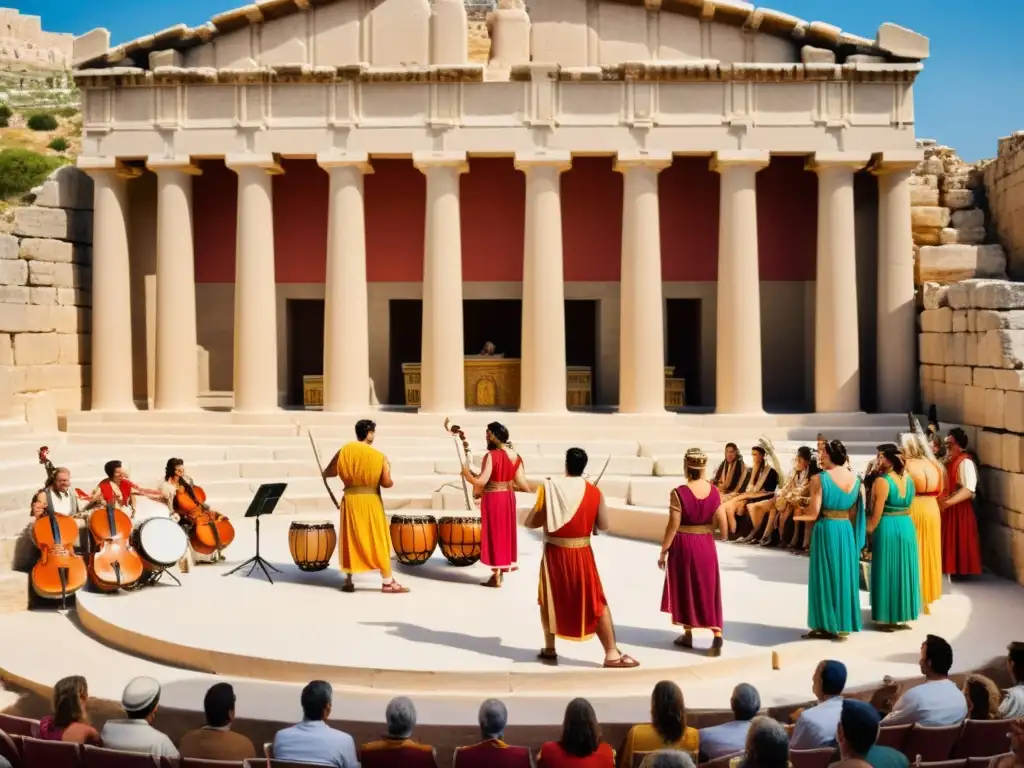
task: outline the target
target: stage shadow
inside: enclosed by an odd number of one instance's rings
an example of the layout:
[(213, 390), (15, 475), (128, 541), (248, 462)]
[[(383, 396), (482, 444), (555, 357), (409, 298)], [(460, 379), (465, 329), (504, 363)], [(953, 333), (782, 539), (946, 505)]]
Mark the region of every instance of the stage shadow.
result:
[[(500, 637), (479, 637), (448, 630), (440, 631), (402, 622), (359, 622), (362, 626), (386, 628), (389, 634), (410, 642), (456, 648), (518, 663), (540, 663), (537, 659), (538, 648), (523, 648), (505, 645)], [(559, 666), (578, 667), (601, 667), (600, 663), (588, 663), (563, 657), (559, 657)]]
[[(806, 585), (809, 567), (809, 558), (791, 554), (787, 551), (776, 548), (769, 552), (765, 552), (759, 547), (741, 544), (723, 544), (722, 547), (729, 547), (730, 555), (728, 559), (720, 558), (720, 568), (722, 572), (741, 572), (751, 574), (760, 581), (785, 584), (797, 584)], [(744, 549), (755, 550), (748, 554)]]
[[(782, 627), (753, 622), (727, 621), (723, 629), (726, 646), (731, 642), (762, 648), (771, 648), (798, 640), (807, 630), (803, 628)], [(673, 642), (681, 633), (681, 628), (663, 629), (616, 625), (616, 638), (624, 644), (660, 650), (673, 647)], [(694, 636), (697, 646), (693, 651), (701, 655), (711, 644), (711, 633), (698, 630)], [(680, 648), (681, 653), (687, 651)]]
[[(267, 563), (278, 569), (280, 573), (268, 568), (273, 583), (298, 584), (323, 588), (340, 589), (345, 577), (336, 566), (332, 565), (321, 571), (302, 571), (291, 562), (275, 562), (268, 560)], [(232, 574), (228, 578), (249, 578), (256, 579), (266, 582), (267, 578), (258, 566), (250, 573), (250, 565)], [(233, 563), (228, 566), (235, 567)]]
[(421, 566), (413, 566), (396, 563), (394, 571), (427, 580), (470, 585), (479, 583), (488, 579), (488, 572), (476, 569), (472, 566), (459, 567), (449, 564), (442, 555), (437, 554)]

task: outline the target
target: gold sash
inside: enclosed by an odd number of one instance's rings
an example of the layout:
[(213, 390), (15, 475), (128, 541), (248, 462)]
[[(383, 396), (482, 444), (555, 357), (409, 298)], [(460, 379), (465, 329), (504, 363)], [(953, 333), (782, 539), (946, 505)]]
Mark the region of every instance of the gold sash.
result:
[(344, 495), (377, 495), (378, 491), (377, 488), (366, 486), (349, 486), (344, 489)]
[(827, 510), (821, 510), (821, 515), (827, 519), (842, 520), (849, 520), (849, 512), (845, 510), (833, 510), (829, 509)]
[(484, 487), (483, 492), (495, 492), (508, 491), (513, 489), (513, 484), (511, 481), (507, 482), (493, 482), (489, 481)]
[(696, 535), (713, 535), (714, 531), (714, 527), (713, 524), (706, 524), (702, 525), (681, 525), (678, 529), (677, 533), (680, 533)]
[(545, 536), (543, 541), (547, 544), (550, 544), (557, 547), (573, 549), (584, 548), (590, 546), (591, 538), (588, 536), (584, 537), (568, 538)]

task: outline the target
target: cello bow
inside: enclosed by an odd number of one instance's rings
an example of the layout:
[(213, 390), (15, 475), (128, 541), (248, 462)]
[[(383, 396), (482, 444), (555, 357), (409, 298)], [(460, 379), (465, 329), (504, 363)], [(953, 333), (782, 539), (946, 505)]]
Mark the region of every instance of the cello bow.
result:
[(309, 438), (320, 475), (328, 494), (336, 507), (340, 509), (341, 505), (323, 474), (323, 466), (316, 446), (310, 430), (307, 430), (307, 434)]

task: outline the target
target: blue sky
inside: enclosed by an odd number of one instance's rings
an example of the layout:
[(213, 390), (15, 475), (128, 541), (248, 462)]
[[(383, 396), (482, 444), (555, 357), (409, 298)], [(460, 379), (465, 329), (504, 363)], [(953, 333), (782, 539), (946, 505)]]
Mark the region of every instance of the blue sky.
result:
[[(880, 22), (891, 21), (906, 26), (931, 38), (931, 56), (916, 86), (917, 135), (955, 147), (967, 161), (995, 155), (997, 138), (1024, 128), (1024, 3), (1017, 0), (766, 0), (762, 4), (806, 19), (825, 21), (866, 37), (873, 37)], [(23, 13), (42, 15), (44, 29), (81, 34), (98, 26), (110, 29), (114, 44), (179, 23), (201, 24), (217, 13), (244, 4), (244, 0), (152, 0), (138, 3), (119, 0), (24, 0), (12, 4)]]

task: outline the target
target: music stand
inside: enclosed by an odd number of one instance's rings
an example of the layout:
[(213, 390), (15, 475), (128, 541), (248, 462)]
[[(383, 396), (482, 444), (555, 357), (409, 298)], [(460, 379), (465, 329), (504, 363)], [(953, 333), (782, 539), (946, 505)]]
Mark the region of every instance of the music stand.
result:
[(282, 496), (287, 486), (285, 483), (260, 484), (245, 514), (245, 518), (256, 518), (256, 555), (223, 575), (230, 576), (245, 567), (250, 566), (249, 570), (245, 575), (250, 577), (258, 566), (261, 570), (272, 585), (274, 583), (267, 568), (276, 572), (282, 572), (260, 556), (260, 518), (264, 515), (271, 514)]

